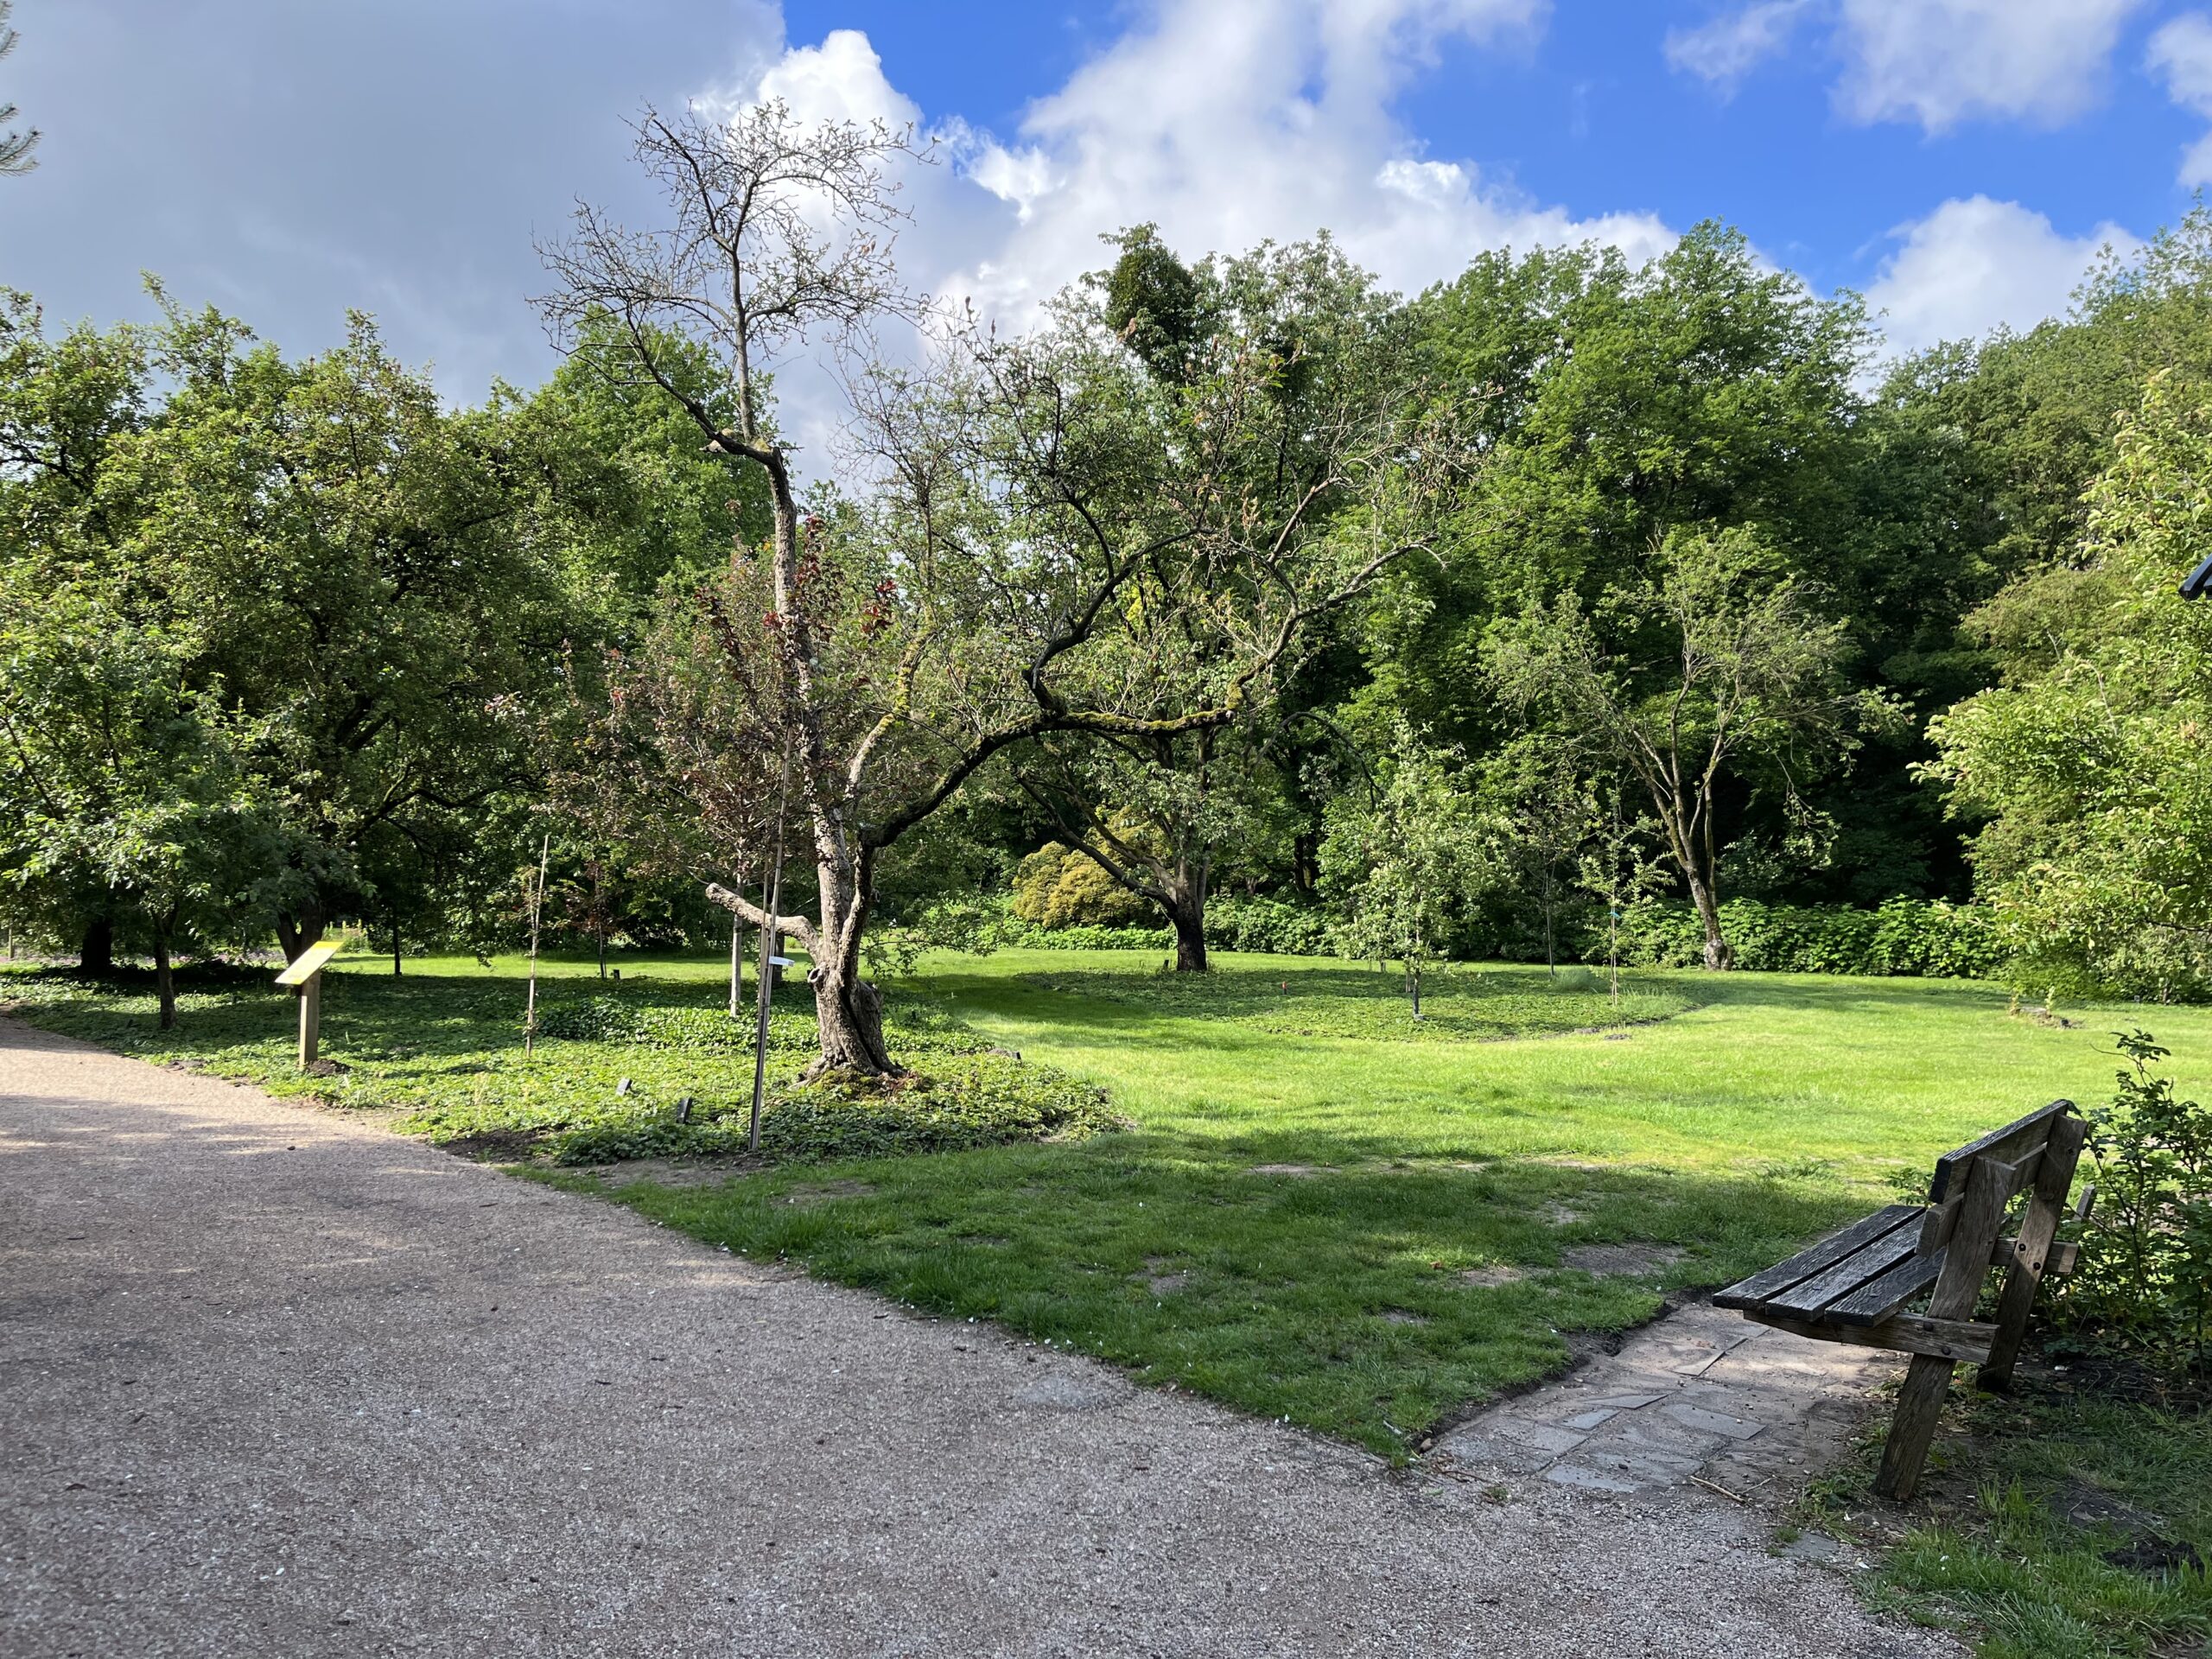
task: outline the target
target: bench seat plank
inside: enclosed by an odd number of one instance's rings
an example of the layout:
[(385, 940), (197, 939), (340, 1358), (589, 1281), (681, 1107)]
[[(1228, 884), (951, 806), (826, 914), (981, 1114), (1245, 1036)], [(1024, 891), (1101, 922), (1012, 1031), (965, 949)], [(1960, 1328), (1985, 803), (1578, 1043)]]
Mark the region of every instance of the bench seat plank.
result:
[(1922, 1205), (1891, 1205), (1823, 1239), (1795, 1255), (1718, 1293), (1713, 1300), (1717, 1306), (1741, 1309), (1761, 1305), (1796, 1285), (1836, 1265), (1863, 1248), (1881, 1240), (1916, 1221), (1922, 1214)]
[(1862, 1326), (1880, 1323), (1916, 1296), (1930, 1288), (1940, 1275), (1947, 1252), (1939, 1249), (1932, 1254), (1910, 1254), (1893, 1266), (1828, 1304), (1821, 1313), (1821, 1319), (1846, 1325)]
[(1821, 1318), (1831, 1313), (1834, 1306), (1874, 1282), (1885, 1281), (1901, 1268), (1916, 1272), (1915, 1263), (1929, 1259), (1919, 1256), (1919, 1230), (1908, 1220), (1885, 1235), (1866, 1243), (1830, 1268), (1767, 1300), (1767, 1305), (1777, 1311), (1807, 1318)]

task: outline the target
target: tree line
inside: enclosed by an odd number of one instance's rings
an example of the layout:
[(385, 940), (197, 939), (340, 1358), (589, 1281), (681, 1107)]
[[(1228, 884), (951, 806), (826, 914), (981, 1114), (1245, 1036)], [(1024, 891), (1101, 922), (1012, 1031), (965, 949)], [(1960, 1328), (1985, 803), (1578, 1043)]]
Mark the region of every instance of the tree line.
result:
[[(301, 359), (161, 292), (158, 325), (51, 327), (29, 295), (0, 300), (0, 916), (101, 972), (123, 951), (151, 958), (167, 1020), (177, 957), (276, 944), (288, 957), (343, 921), (391, 949), (511, 944), (542, 843), (553, 849), (548, 915), (569, 938), (675, 944), (769, 926), (805, 947), (829, 1067), (893, 1071), (868, 973), (903, 950), (969, 939), (1040, 846), (1071, 919), (1160, 918), (1184, 971), (1206, 968), (1210, 899), (1259, 895), (1324, 913), (1341, 948), (1408, 964), (1455, 954), (1586, 955), (1639, 902), (1688, 906), (1710, 968), (1727, 968), (1726, 899), (1867, 906), (1901, 896), (1980, 900), (1999, 919), (2024, 984), (2192, 997), (2212, 978), (2204, 828), (2207, 622), (2173, 591), (2212, 513), (2212, 221), (2203, 213), (2092, 275), (2066, 319), (1882, 364), (1864, 307), (1762, 265), (1738, 232), (1708, 223), (1645, 265), (1600, 247), (1480, 254), (1457, 279), (1408, 298), (1388, 293), (1325, 238), (1187, 260), (1147, 226), (1110, 234), (1097, 270), (1014, 333), (903, 292), (893, 252), (907, 134), (847, 123), (807, 127), (772, 105), (723, 124), (647, 111), (635, 132), (664, 210), (642, 228), (588, 208), (543, 251), (560, 365), (544, 385), (452, 408), (358, 315), (341, 346)], [(798, 353), (829, 353), (848, 398), (835, 445), (800, 455), (772, 393)]]

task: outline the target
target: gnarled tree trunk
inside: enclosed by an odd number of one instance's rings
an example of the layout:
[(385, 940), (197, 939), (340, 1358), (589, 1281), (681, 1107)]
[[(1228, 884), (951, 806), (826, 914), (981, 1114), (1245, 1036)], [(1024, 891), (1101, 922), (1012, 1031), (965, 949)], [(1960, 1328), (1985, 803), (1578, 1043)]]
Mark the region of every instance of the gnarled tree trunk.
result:
[(1164, 889), (1163, 907), (1168, 915), (1175, 939), (1175, 972), (1205, 973), (1210, 970), (1205, 916), (1206, 892), (1204, 874), (1184, 869)]
[(814, 962), (807, 977), (814, 990), (821, 1046), (820, 1057), (810, 1069), (810, 1077), (830, 1071), (849, 1071), (869, 1076), (904, 1076), (904, 1070), (890, 1058), (883, 1033), (880, 993), (861, 974), (861, 946), (872, 897), (870, 861), (865, 854), (856, 860), (848, 853), (833, 823), (817, 829), (817, 879), (821, 908), (817, 938), (807, 942)]

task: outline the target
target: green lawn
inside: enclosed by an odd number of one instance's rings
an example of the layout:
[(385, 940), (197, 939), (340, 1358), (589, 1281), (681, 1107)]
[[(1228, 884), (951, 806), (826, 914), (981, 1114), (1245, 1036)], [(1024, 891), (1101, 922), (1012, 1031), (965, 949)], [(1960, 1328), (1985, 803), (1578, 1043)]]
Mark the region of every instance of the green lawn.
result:
[[(1453, 1413), (1563, 1364), (1573, 1342), (1650, 1318), (1668, 1289), (1724, 1283), (1885, 1197), (1939, 1151), (2059, 1092), (2095, 1099), (2109, 1088), (2108, 1028), (2143, 1016), (2179, 1056), (2184, 1084), (2211, 1084), (2212, 1013), (2075, 1010), (2075, 1030), (2007, 1014), (2002, 994), (1973, 983), (1648, 972), (1631, 976), (1618, 1028), (1601, 993), (1549, 991), (1540, 970), (1484, 966), (1441, 978), (1420, 1027), (1406, 1017), (1394, 977), (1335, 962), (1230, 957), (1204, 982), (1154, 977), (1148, 956), (1013, 951), (932, 960), (893, 994), (894, 1033), (910, 1032), (920, 1061), (983, 1039), (1108, 1090), (1128, 1132), (927, 1155), (787, 1164), (699, 1185), (569, 1175), (694, 1234), (950, 1314), (981, 1317), (1400, 1459)], [(339, 1079), (299, 1080), (289, 1070), (289, 1001), (252, 980), (188, 995), (180, 1033), (155, 1032), (149, 997), (29, 995), (31, 1017), (134, 1052), (171, 1055), (359, 1106), (406, 1109), (403, 1123), (499, 1147), (499, 1133), (557, 1122), (664, 1122), (679, 1093), (731, 1110), (751, 1077), (742, 1044), (676, 1046), (624, 1039), (543, 1042), (534, 1062), (520, 1056), (518, 963), (418, 961), (396, 982), (366, 961), (338, 976), (326, 1002), (326, 1052), (353, 1068)], [(721, 962), (624, 959), (626, 997), (713, 1023)], [(1647, 1277), (1598, 1276), (1563, 1264), (1562, 1252), (1589, 1243), (1644, 1243), (1681, 1253)], [(548, 1004), (575, 1003), (588, 963), (550, 963)], [(772, 1058), (788, 1073), (804, 1054), (784, 1033)]]

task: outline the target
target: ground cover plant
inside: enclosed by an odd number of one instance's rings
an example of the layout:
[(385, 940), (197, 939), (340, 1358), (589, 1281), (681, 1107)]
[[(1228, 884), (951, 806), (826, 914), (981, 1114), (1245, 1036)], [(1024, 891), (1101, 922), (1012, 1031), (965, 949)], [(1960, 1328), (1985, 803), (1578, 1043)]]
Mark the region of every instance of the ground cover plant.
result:
[[(403, 979), (363, 972), (326, 975), (322, 1052), (338, 1066), (330, 1075), (302, 1076), (295, 1066), (293, 1003), (263, 973), (211, 967), (185, 975), (177, 1029), (159, 1027), (152, 989), (129, 978), (101, 983), (67, 975), (10, 975), (0, 999), (41, 1025), (147, 1058), (181, 1060), (288, 1095), (309, 1094), (340, 1108), (390, 1113), (396, 1128), (465, 1153), (581, 1163), (649, 1156), (735, 1156), (747, 1152), (754, 1030), (752, 1010), (733, 1020), (721, 987), (694, 975), (579, 983), (580, 963), (558, 964), (541, 995), (536, 1053), (524, 1054), (516, 977), (448, 959), (427, 961)], [(943, 1151), (1015, 1139), (1084, 1135), (1118, 1127), (1099, 1090), (1047, 1066), (1025, 1063), (938, 1010), (910, 1000), (893, 1001), (889, 1020), (914, 1061), (912, 1074), (885, 1086), (833, 1076), (804, 1082), (801, 1072), (819, 1051), (810, 993), (789, 983), (776, 996), (769, 1026), (769, 1086), (760, 1153), (769, 1160)]]

